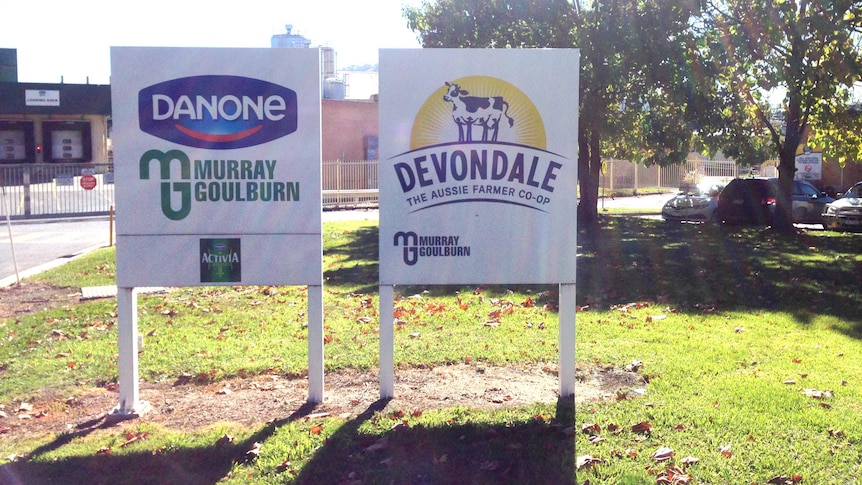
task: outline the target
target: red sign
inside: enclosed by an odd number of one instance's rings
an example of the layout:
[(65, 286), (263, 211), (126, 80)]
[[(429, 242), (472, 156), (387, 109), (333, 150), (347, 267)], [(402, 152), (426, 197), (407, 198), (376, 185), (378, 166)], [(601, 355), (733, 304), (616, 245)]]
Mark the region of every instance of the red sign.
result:
[(80, 179), (80, 186), (86, 190), (91, 190), (95, 188), (97, 184), (97, 180), (95, 176), (87, 174), (89, 175), (83, 175)]

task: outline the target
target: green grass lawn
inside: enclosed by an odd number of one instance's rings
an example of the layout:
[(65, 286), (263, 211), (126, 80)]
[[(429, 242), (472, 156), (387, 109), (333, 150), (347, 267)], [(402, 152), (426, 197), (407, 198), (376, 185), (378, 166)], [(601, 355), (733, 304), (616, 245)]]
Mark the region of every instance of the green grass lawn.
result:
[[(253, 429), (227, 423), (193, 433), (133, 421), (85, 435), (34, 436), (14, 443), (0, 432), (0, 483), (190, 483), (287, 483), (549, 483), (632, 484), (673, 483), (725, 484), (782, 483), (849, 484), (862, 482), (862, 235), (815, 231), (785, 237), (753, 228), (722, 228), (709, 225), (673, 224), (623, 217), (607, 217), (596, 232), (579, 234), (577, 343), (579, 370), (621, 368), (636, 362), (645, 383), (610, 400), (579, 406), (574, 414), (564, 401), (496, 411), (452, 408), (414, 413), (377, 404), (358, 415), (307, 418), (313, 406), (290, 418)], [(270, 372), (299, 376), (307, 367), (306, 291), (303, 287), (201, 287), (139, 297), (139, 329), (151, 349), (140, 356), (141, 378), (153, 381), (188, 375), (200, 383)], [(400, 288), (396, 306), (396, 366), (439, 366), (463, 361), (466, 354), (488, 366), (557, 362), (556, 287)], [(76, 389), (116, 382), (116, 301), (102, 300), (0, 321), (0, 412), (1, 431), (14, 404), (47, 392), (73, 396)], [(368, 221), (324, 224), (326, 370), (377, 368), (377, 225)], [(113, 249), (97, 251), (36, 278), (72, 287), (114, 283)], [(148, 437), (125, 447), (129, 434)], [(482, 326), (492, 313), (501, 325)], [(235, 438), (228, 445), (219, 439), (227, 433)]]

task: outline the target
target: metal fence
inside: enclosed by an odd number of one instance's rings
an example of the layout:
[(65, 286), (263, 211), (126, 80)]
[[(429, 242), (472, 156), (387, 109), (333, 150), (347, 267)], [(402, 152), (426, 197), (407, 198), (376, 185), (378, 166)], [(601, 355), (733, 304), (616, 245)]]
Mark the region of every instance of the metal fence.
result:
[(114, 203), (114, 189), (113, 164), (53, 164), (30, 164), (0, 165), (0, 198), (0, 207), (4, 216), (8, 213), (11, 218), (19, 219), (49, 217), (108, 214)]
[(711, 160), (692, 155), (684, 164), (663, 167), (655, 166), (648, 167), (624, 160), (608, 160), (604, 162), (600, 181), (603, 192), (630, 191), (636, 194), (638, 190), (655, 188), (675, 190), (685, 185), (695, 184), (705, 177), (727, 180), (737, 177), (740, 171), (734, 160)]
[[(115, 200), (113, 164), (52, 164), (0, 164), (0, 214), (4, 217), (8, 213), (12, 219), (25, 219), (109, 214)], [(363, 207), (374, 207), (378, 205), (379, 182), (377, 161), (346, 161), (337, 160), (322, 162), (322, 207), (329, 209)]]
[(335, 160), (322, 162), (322, 202), (324, 208), (360, 207), (365, 206), (377, 206), (379, 201), (379, 164), (377, 160), (365, 160), (349, 161)]
[[(0, 215), (10, 214), (11, 218), (18, 219), (108, 214), (114, 204), (114, 187), (113, 164), (22, 164), (18, 165), (0, 165), (0, 185), (3, 191), (0, 203)], [(656, 188), (676, 190), (685, 183), (696, 182), (705, 177), (735, 178), (739, 173), (733, 160), (707, 160), (692, 155), (684, 165), (665, 167), (648, 167), (623, 160), (606, 160), (601, 178), (601, 186), (605, 193), (630, 190), (636, 194), (639, 189)], [(379, 164), (377, 160), (366, 160), (349, 161), (336, 160), (322, 162), (322, 202), (325, 209), (364, 207), (376, 207), (379, 203)]]

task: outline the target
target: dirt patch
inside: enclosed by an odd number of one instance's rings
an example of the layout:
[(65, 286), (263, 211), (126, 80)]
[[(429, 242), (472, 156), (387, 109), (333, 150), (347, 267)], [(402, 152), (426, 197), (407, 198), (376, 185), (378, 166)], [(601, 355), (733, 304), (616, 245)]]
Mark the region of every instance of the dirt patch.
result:
[[(159, 423), (171, 429), (192, 430), (223, 422), (257, 425), (288, 417), (305, 404), (308, 397), (308, 383), (306, 378), (274, 375), (262, 375), (251, 378), (226, 380), (202, 385), (181, 381), (140, 384), (140, 399), (149, 403), (150, 408), (139, 421)], [(556, 366), (521, 364), (503, 367), (461, 364), (426, 368), (402, 368), (395, 371), (395, 398), (387, 404), (388, 409), (408, 411), (455, 407), (490, 408), (516, 407), (536, 403), (557, 403), (559, 384)], [(61, 433), (104, 424), (111, 421), (107, 415), (119, 404), (116, 384), (106, 388), (77, 389), (74, 397), (62, 396), (46, 391), (39, 397), (22, 405), (17, 403), (0, 408), (0, 437), (13, 440), (46, 433)], [(379, 400), (378, 372), (346, 369), (325, 374), (325, 400), (313, 410), (338, 416), (359, 415)], [(18, 286), (0, 289), (0, 317), (9, 318), (53, 307), (78, 303), (80, 295), (72, 289), (52, 287), (36, 283), (29, 283)], [(581, 404), (628, 395), (630, 389), (644, 387), (643, 378), (635, 371), (596, 367), (577, 371), (576, 403)]]
[(80, 300), (80, 290), (73, 288), (53, 286), (37, 282), (22, 282), (19, 284), (6, 287), (0, 287), (0, 318), (11, 318), (41, 311), (52, 308), (77, 304)]

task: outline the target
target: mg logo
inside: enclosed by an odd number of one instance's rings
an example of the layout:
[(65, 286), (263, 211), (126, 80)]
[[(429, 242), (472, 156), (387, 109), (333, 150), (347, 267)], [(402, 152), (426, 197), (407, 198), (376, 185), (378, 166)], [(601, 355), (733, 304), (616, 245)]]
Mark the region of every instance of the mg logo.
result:
[[(158, 150), (150, 150), (139, 159), (139, 174), (141, 180), (150, 180), (150, 165), (152, 161), (158, 161), (159, 173), (161, 181), (161, 200), (162, 210), (165, 216), (172, 220), (183, 220), (191, 211), (191, 175), (190, 160), (184, 152), (177, 150), (172, 150), (166, 153)], [(175, 160), (179, 165), (181, 182), (171, 182), (171, 165)], [(171, 204), (172, 191), (180, 194), (180, 207), (175, 210)]]
[(399, 247), (397, 246), (404, 245), (403, 256), (404, 263), (411, 266), (416, 264), (418, 260), (418, 237), (416, 233), (411, 231), (407, 232), (399, 231), (394, 236), (394, 246)]

